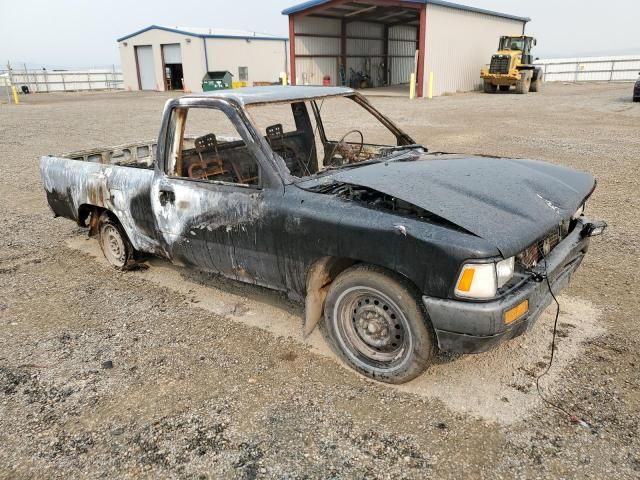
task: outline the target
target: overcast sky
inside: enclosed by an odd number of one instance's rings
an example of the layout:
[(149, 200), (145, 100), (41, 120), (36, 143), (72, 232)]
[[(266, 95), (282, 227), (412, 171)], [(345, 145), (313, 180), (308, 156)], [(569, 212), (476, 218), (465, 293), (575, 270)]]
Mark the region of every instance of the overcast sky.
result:
[[(115, 39), (151, 24), (245, 29), (276, 34), (287, 35), (287, 19), (280, 13), (282, 9), (301, 2), (294, 0), (181, 0), (169, 2), (158, 0), (31, 0), (24, 2), (13, 0), (0, 0), (0, 63), (3, 67), (9, 59), (17, 66), (26, 61), (29, 66), (66, 67), (82, 67), (118, 65), (120, 61)], [(640, 0), (610, 0), (604, 1), (580, 0), (453, 0), (469, 5), (533, 18), (526, 31), (538, 37), (538, 46), (535, 54), (542, 58), (571, 56), (626, 54), (640, 54)]]

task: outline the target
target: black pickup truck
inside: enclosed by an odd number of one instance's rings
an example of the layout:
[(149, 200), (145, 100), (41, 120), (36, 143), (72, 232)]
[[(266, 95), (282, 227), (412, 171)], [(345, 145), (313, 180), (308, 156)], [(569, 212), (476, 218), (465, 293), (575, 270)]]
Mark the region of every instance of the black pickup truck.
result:
[(308, 334), (319, 323), (332, 347), (347, 363), (365, 375), (385, 382), (402, 383), (418, 375), (430, 364), (436, 349), (468, 353), (481, 352), (527, 331), (546, 306), (567, 283), (586, 255), (590, 237), (601, 233), (605, 224), (584, 217), (585, 203), (596, 187), (592, 175), (538, 161), (428, 152), (352, 89), (328, 87), (261, 87), (191, 95), (166, 102), (158, 140), (41, 158), (41, 174), (48, 202), (55, 215), (72, 219), (98, 238), (107, 260), (117, 268), (127, 269), (141, 253), (160, 255), (175, 263), (286, 292), (305, 304), (304, 331)]

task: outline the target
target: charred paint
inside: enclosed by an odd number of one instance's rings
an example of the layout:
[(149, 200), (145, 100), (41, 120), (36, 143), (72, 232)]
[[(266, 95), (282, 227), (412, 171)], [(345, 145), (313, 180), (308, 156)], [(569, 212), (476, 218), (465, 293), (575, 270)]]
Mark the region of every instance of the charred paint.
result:
[[(358, 95), (349, 89), (304, 87), (262, 88), (170, 99), (165, 107), (154, 166), (128, 157), (129, 165), (112, 163), (114, 154), (94, 152), (103, 163), (91, 163), (87, 154), (41, 158), (41, 173), (49, 204), (55, 214), (76, 220), (80, 208), (103, 207), (119, 220), (135, 249), (165, 256), (177, 263), (223, 274), (236, 279), (285, 291), (295, 299), (307, 298), (306, 332), (311, 330), (320, 317), (327, 285), (343, 267), (359, 262), (380, 266), (406, 277), (422, 295), (444, 299), (453, 297), (453, 286), (462, 264), (470, 259), (499, 259), (527, 246), (548, 232), (548, 226), (568, 218), (593, 190), (592, 176), (545, 164), (524, 161), (440, 156), (429, 154)], [(347, 169), (333, 171), (302, 181), (292, 176), (284, 160), (274, 153), (270, 143), (251, 122), (244, 106), (273, 102), (299, 102), (319, 96), (349, 96), (368, 109), (395, 134), (398, 142), (383, 159)], [(171, 138), (176, 124), (171, 111), (197, 106), (221, 108), (228, 114), (260, 168), (260, 183), (250, 187), (169, 176), (167, 138)], [(295, 120), (298, 128), (310, 128), (311, 122)], [(398, 156), (392, 151), (406, 147), (412, 152)], [(133, 151), (135, 146), (120, 146), (116, 151)], [(296, 148), (304, 148), (306, 140), (296, 143)], [(309, 113), (297, 106), (301, 116)]]

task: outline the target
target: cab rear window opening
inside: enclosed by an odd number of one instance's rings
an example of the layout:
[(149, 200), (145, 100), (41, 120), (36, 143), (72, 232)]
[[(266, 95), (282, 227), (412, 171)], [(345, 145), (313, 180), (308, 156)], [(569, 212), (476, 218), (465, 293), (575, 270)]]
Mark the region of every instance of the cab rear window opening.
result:
[(167, 139), (169, 151), (165, 173), (172, 177), (200, 181), (208, 181), (213, 183), (234, 184), (244, 186), (259, 186), (260, 173), (257, 161), (247, 147), (246, 143), (226, 113), (219, 108), (203, 106), (191, 106), (189, 107), (177, 107), (172, 112)]

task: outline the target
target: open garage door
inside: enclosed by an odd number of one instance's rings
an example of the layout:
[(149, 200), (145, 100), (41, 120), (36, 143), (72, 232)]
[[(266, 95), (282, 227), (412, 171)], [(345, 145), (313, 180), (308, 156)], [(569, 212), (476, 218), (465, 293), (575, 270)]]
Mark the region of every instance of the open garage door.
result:
[(162, 56), (164, 68), (164, 74), (165, 90), (183, 90), (183, 69), (181, 53), (181, 46), (178, 44), (166, 44), (162, 45)]
[(156, 90), (155, 73), (153, 55), (153, 50), (151, 45), (145, 46), (136, 46), (135, 50), (139, 84), (139, 88), (142, 90)]
[(420, 41), (425, 22), (424, 5), (399, 0), (331, 0), (290, 15), (290, 30), (292, 69), (292, 82), (300, 84), (349, 86), (353, 88), (377, 88), (393, 87), (393, 91), (407, 91), (411, 73), (415, 72), (419, 83), (423, 80), (424, 52), (416, 53), (425, 46)]

